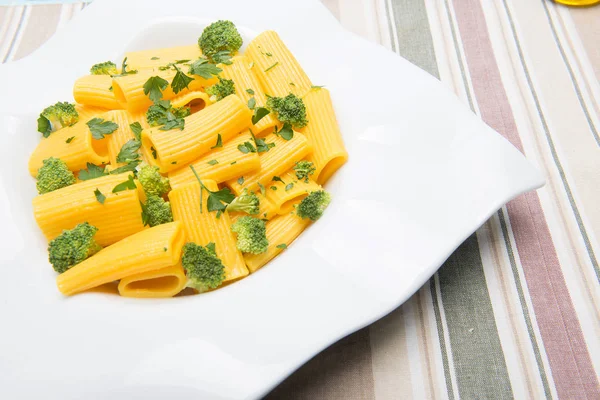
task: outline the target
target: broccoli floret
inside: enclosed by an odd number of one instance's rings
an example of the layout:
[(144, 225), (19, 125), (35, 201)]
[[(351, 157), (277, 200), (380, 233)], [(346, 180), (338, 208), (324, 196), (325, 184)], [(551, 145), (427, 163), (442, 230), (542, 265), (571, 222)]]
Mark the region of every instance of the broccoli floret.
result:
[(231, 225), (231, 230), (235, 233), (237, 233), (237, 248), (241, 251), (245, 253), (259, 254), (267, 251), (268, 243), (266, 236), (266, 225), (264, 220), (257, 218), (248, 216), (244, 216), (237, 219), (235, 223)]
[(66, 102), (57, 102), (57, 103), (44, 109), (38, 119), (38, 131), (43, 134), (44, 137), (47, 137), (53, 132), (64, 127), (71, 126), (78, 122), (79, 116), (74, 104)]
[(90, 74), (95, 75), (117, 75), (118, 73), (116, 64), (111, 61), (107, 61), (105, 62), (99, 63), (92, 66), (90, 70)]
[(302, 128), (307, 125), (308, 122), (306, 118), (306, 108), (302, 99), (291, 93), (284, 97), (269, 97), (266, 104), (267, 108), (274, 113), (275, 113), (279, 121), (283, 123), (289, 123), (294, 128)]
[(159, 126), (167, 124), (170, 121), (181, 118), (185, 118), (191, 114), (190, 108), (185, 106), (179, 107), (172, 107), (169, 101), (159, 101), (148, 108), (146, 115), (147, 122), (151, 126)]
[(137, 175), (138, 179), (145, 191), (148, 196), (153, 195), (158, 196), (162, 196), (169, 192), (171, 188), (168, 178), (162, 176), (159, 172), (159, 167), (148, 165), (147, 164), (142, 166), (139, 170)]
[(255, 215), (259, 213), (260, 200), (259, 199), (254, 192), (249, 192), (245, 189), (243, 193), (239, 196), (234, 199), (227, 207), (227, 212), (244, 212), (248, 214)]
[(331, 197), (329, 193), (324, 190), (312, 191), (308, 196), (304, 198), (296, 208), (296, 212), (298, 216), (304, 219), (308, 218), (313, 221), (317, 220), (322, 216), (324, 211), (331, 202)]
[(147, 219), (148, 225), (152, 227), (173, 221), (173, 218), (170, 203), (166, 201), (161, 197), (154, 195), (149, 195), (145, 207), (145, 214)]
[(62, 273), (96, 253), (103, 248), (95, 241), (94, 236), (99, 229), (85, 222), (70, 230), (65, 230), (57, 237), (49, 243), (48, 251), (49, 253), (49, 261), (56, 272)]
[(206, 88), (206, 92), (211, 96), (210, 100), (214, 102), (219, 101), (228, 96), (235, 93), (235, 85), (233, 81), (228, 79), (223, 79), (219, 76), (219, 82), (213, 85)]
[(65, 162), (57, 158), (50, 157), (50, 158), (43, 160), (43, 165), (38, 171), (36, 186), (39, 194), (49, 193), (53, 191), (76, 183), (76, 179), (72, 171), (70, 171)]
[(308, 183), (310, 175), (313, 175), (316, 170), (315, 166), (314, 166), (313, 162), (303, 160), (296, 163), (294, 167), (295, 173), (298, 180), (303, 180)]
[(212, 57), (218, 53), (223, 51), (227, 51), (233, 56), (240, 48), (242, 46), (243, 40), (236, 27), (231, 21), (223, 20), (219, 20), (206, 27), (203, 32), (198, 41), (199, 46), (203, 54), (212, 61)]
[(205, 247), (190, 242), (185, 244), (183, 248), (182, 262), (182, 266), (186, 272), (188, 281), (186, 286), (194, 288), (200, 292), (204, 292), (210, 289), (213, 289), (221, 285), (225, 278), (225, 268), (221, 261), (216, 254), (214, 243), (210, 243)]

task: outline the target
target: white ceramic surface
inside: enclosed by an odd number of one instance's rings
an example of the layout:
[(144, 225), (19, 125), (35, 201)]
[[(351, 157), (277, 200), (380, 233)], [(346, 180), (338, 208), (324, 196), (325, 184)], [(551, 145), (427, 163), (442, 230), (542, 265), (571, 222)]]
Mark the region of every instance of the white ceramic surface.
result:
[[(459, 244), (510, 198), (543, 184), (543, 178), (515, 148), (476, 117), (435, 79), (388, 51), (346, 32), (318, 1), (237, 0), (233, 1), (170, 0), (136, 1), (97, 0), (39, 50), (22, 61), (0, 66), (0, 222), (0, 399), (240, 399), (260, 397), (316, 353), (338, 339), (382, 317), (402, 303), (428, 279)], [(27, 174), (27, 158), (39, 139), (34, 116), (46, 105), (71, 98), (72, 82), (95, 62), (119, 58), (124, 50), (194, 43), (205, 24), (219, 18), (232, 19), (242, 28), (246, 41), (261, 30), (276, 29), (304, 67), (315, 84), (329, 87), (351, 159), (327, 185), (335, 200), (320, 221), (309, 228), (287, 251), (259, 272), (235, 284), (209, 294), (164, 300), (137, 300), (91, 292), (65, 299), (54, 285), (55, 274), (47, 261), (46, 244), (33, 219), (30, 203), (35, 193), (34, 181)]]

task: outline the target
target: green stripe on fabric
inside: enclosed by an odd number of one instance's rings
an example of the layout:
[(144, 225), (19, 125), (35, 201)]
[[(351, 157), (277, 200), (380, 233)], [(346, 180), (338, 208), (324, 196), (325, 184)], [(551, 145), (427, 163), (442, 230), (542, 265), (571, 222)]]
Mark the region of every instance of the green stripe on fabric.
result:
[(431, 33), (424, 1), (420, 0), (392, 0), (392, 15), (398, 37), (398, 47), (397, 52), (412, 63), (439, 79), (439, 75)]
[(513, 394), (501, 345), (485, 278), (476, 235), (474, 234), (463, 243), (438, 271), (441, 294), (451, 346), (451, 352), (456, 372), (458, 389), (461, 398), (470, 399), (513, 399)]

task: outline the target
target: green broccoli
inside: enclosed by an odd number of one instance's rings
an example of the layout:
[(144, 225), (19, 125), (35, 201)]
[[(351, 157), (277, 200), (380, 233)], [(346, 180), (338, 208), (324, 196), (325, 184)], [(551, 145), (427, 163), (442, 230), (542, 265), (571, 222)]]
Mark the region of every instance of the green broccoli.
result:
[(154, 195), (149, 195), (146, 202), (144, 209), (145, 222), (151, 227), (170, 222), (173, 222), (173, 218), (170, 203), (166, 201), (161, 197)]
[(203, 55), (213, 61), (213, 56), (220, 52), (229, 52), (230, 55), (234, 55), (240, 48), (242, 46), (243, 40), (236, 27), (231, 21), (223, 20), (219, 20), (206, 27), (203, 32), (198, 41), (199, 46), (202, 51)]
[(62, 273), (96, 253), (103, 248), (95, 241), (94, 236), (99, 229), (85, 222), (70, 230), (65, 230), (57, 237), (49, 243), (48, 251), (49, 253), (49, 261), (56, 272)]
[(171, 121), (184, 118), (191, 114), (190, 108), (185, 106), (179, 107), (172, 107), (169, 101), (165, 101), (161, 100), (148, 108), (146, 116), (147, 121), (150, 126), (158, 126), (165, 125)]
[(223, 79), (219, 76), (219, 82), (213, 85), (206, 88), (206, 92), (211, 96), (210, 100), (214, 102), (219, 101), (228, 96), (235, 93), (235, 85), (233, 81), (228, 79)]
[(310, 161), (304, 160), (297, 162), (293, 168), (295, 171), (296, 176), (298, 180), (304, 180), (307, 184), (309, 180), (309, 176), (314, 174), (316, 170), (314, 163)]
[(245, 253), (259, 254), (267, 251), (268, 243), (266, 236), (266, 225), (264, 220), (257, 218), (248, 216), (244, 216), (237, 219), (235, 223), (231, 225), (231, 230), (235, 233), (237, 233), (237, 248), (241, 251)]
[(248, 193), (247, 189), (244, 189), (244, 192), (239, 196), (234, 199), (227, 207), (227, 212), (244, 212), (248, 214), (255, 215), (259, 213), (260, 201), (258, 197), (253, 191)]
[(214, 243), (210, 243), (204, 247), (191, 242), (184, 245), (182, 253), (182, 266), (186, 272), (188, 281), (186, 286), (193, 288), (201, 292), (216, 288), (221, 285), (225, 278), (225, 268), (221, 260), (217, 257)]
[(291, 93), (284, 97), (269, 97), (267, 100), (266, 107), (271, 111), (276, 114), (276, 116), (280, 122), (289, 124), (294, 128), (302, 128), (308, 124), (306, 117), (306, 108), (302, 99)]
[(117, 67), (116, 64), (111, 61), (107, 61), (105, 62), (99, 63), (92, 66), (90, 70), (90, 74), (95, 75), (117, 75), (118, 73)]
[(39, 194), (49, 193), (53, 191), (76, 183), (76, 179), (72, 171), (70, 171), (65, 162), (57, 158), (50, 157), (50, 158), (43, 160), (43, 165), (38, 171), (36, 186)]
[(53, 132), (64, 127), (71, 126), (78, 122), (79, 116), (74, 104), (66, 102), (57, 102), (57, 103), (44, 109), (37, 120), (38, 124), (38, 131), (43, 134), (44, 137), (47, 137)]
[(145, 164), (139, 170), (137, 174), (138, 179), (145, 191), (148, 196), (153, 195), (158, 196), (162, 196), (169, 192), (171, 188), (168, 178), (162, 176), (159, 172), (159, 167), (149, 165)]
[(324, 211), (331, 202), (331, 197), (329, 193), (324, 190), (312, 191), (308, 196), (304, 198), (296, 208), (296, 212), (298, 216), (304, 219), (308, 218), (313, 221), (317, 220), (322, 216)]

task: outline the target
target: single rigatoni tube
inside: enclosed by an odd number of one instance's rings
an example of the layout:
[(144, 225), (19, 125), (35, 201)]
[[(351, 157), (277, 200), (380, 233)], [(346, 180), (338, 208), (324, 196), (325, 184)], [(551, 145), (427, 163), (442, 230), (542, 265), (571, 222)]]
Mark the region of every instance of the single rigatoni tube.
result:
[[(277, 216), (275, 207), (271, 201), (269, 201), (267, 197), (263, 196), (260, 191), (255, 193), (259, 199), (259, 213), (253, 216), (262, 219), (269, 220)], [(228, 212), (232, 225), (239, 218), (243, 216), (247, 216), (249, 214), (242, 212)]]
[(114, 88), (111, 90), (113, 78), (109, 75), (87, 75), (76, 80), (73, 89), (73, 95), (76, 102), (83, 105), (103, 108), (112, 110), (125, 108), (117, 101), (114, 92)]
[(271, 220), (266, 223), (266, 236), (269, 243), (267, 251), (258, 255), (250, 254), (244, 254), (244, 259), (249, 270), (252, 274), (259, 269), (279, 254), (297, 238), (308, 225), (311, 221), (301, 219), (296, 214), (288, 214), (279, 216)]
[(251, 70), (256, 74), (266, 94), (281, 97), (288, 95), (290, 92), (300, 96), (310, 90), (312, 83), (294, 56), (280, 38), (276, 32), (272, 31), (265, 31), (252, 40), (249, 44), (245, 54), (254, 64)]
[[(110, 175), (80, 182), (36, 197), (32, 200), (34, 216), (40, 228), (48, 240), (54, 239), (65, 230), (73, 229), (77, 224), (87, 222), (98, 228), (95, 238), (100, 245), (107, 246), (144, 229), (140, 201), (145, 201), (144, 193), (139, 184), (137, 190), (127, 190), (116, 193), (111, 193), (115, 186), (128, 180), (130, 173)], [(99, 202), (95, 193), (96, 189), (106, 197), (103, 203)]]
[[(133, 113), (137, 111), (146, 109), (153, 104), (148, 95), (144, 94), (144, 84), (152, 77), (157, 76), (166, 80), (170, 83), (162, 92), (162, 99), (166, 100), (170, 100), (180, 95), (193, 91), (198, 91), (204, 87), (214, 84), (218, 78), (205, 79), (195, 75), (189, 75), (193, 79), (188, 85), (188, 87), (175, 94), (170, 85), (177, 72), (171, 69), (163, 71), (142, 71), (136, 74), (127, 75), (113, 78), (112, 83), (113, 91), (117, 100), (121, 106), (120, 108), (124, 108)], [(185, 64), (178, 67), (183, 68), (181, 72), (187, 73)]]
[(119, 294), (124, 297), (143, 298), (165, 298), (174, 296), (183, 290), (186, 286), (187, 278), (183, 269), (180, 263), (176, 265), (170, 266), (133, 275), (122, 278), (118, 286)]
[(276, 143), (268, 152), (260, 153), (259, 158), (260, 158), (261, 168), (249, 174), (244, 175), (242, 184), (237, 179), (227, 180), (227, 184), (238, 196), (245, 188), (255, 192), (260, 189), (259, 183), (265, 187), (269, 187), (273, 176), (282, 174), (286, 171), (293, 167), (296, 162), (301, 160), (313, 150), (305, 136), (295, 131), (292, 140), (286, 140), (273, 134), (268, 135), (264, 140), (268, 143)]
[(293, 170), (291, 170), (279, 176), (283, 182), (275, 181), (270, 182), (266, 188), (266, 193), (267, 197), (275, 207), (275, 212), (278, 214), (286, 214), (294, 210), (294, 205), (297, 204), (312, 191), (316, 191), (322, 189), (322, 187), (312, 180), (310, 178), (307, 183), (305, 180), (298, 180)]
[(130, 114), (124, 110), (116, 110), (103, 115), (105, 119), (116, 123), (118, 127), (113, 133), (107, 136), (107, 145), (109, 160), (111, 164), (111, 167), (115, 168), (124, 164), (116, 162), (117, 157), (123, 145), (133, 138), (134, 140), (134, 135), (130, 127)]
[[(187, 242), (193, 242), (204, 247), (211, 242), (215, 243), (217, 255), (221, 260), (225, 268), (225, 281), (229, 281), (244, 277), (248, 274), (241, 252), (236, 248), (236, 240), (230, 229), (231, 222), (227, 213), (223, 213), (218, 219), (215, 211), (209, 212), (207, 208), (208, 195), (207, 191), (203, 190), (202, 204), (203, 208), (200, 213), (200, 184), (196, 182), (173, 189), (169, 194), (174, 220), (182, 222)], [(214, 191), (218, 190), (217, 184), (210, 180), (203, 180), (204, 185), (210, 190)]]
[(185, 106), (189, 107), (191, 114), (193, 114), (203, 109), (212, 104), (210, 97), (207, 93), (200, 91), (192, 91), (176, 97), (171, 100), (171, 105), (174, 107), (181, 107)]
[[(235, 86), (236, 94), (246, 105), (252, 97), (255, 101), (255, 107), (264, 107), (266, 103), (266, 97), (262, 87), (254, 73), (249, 58), (244, 56), (238, 56), (231, 59), (232, 64), (228, 65), (219, 65), (223, 70), (221, 77), (232, 80)], [(279, 123), (272, 113), (264, 117), (255, 125), (251, 128), (257, 137), (262, 137), (271, 132), (274, 127)]]
[(51, 157), (58, 158), (65, 162), (70, 170), (76, 172), (82, 169), (86, 168), (88, 162), (98, 165), (108, 162), (105, 145), (100, 141), (93, 139), (85, 120), (81, 120), (74, 125), (63, 128), (53, 133), (47, 138), (42, 138), (33, 152), (30, 157), (28, 165), (29, 173), (36, 178), (39, 169), (43, 164), (43, 160), (47, 159)]
[(165, 173), (174, 170), (195, 160), (209, 152), (216, 142), (218, 133), (222, 136), (222, 141), (226, 142), (240, 132), (246, 129), (251, 124), (251, 112), (245, 104), (235, 95), (231, 95), (209, 107), (185, 118), (185, 126), (184, 130), (175, 129), (167, 131), (163, 131), (158, 128), (145, 129), (142, 133), (143, 149), (151, 163), (160, 167), (161, 172)]
[[(192, 45), (137, 51), (128, 52), (124, 55), (127, 57), (127, 65), (130, 70), (136, 70), (140, 71), (145, 70), (159, 70), (159, 67), (167, 66), (168, 64), (183, 60), (189, 60), (194, 61), (201, 56), (201, 50), (197, 44)], [(183, 71), (187, 73), (187, 70)]]
[(189, 165), (183, 167), (169, 173), (169, 177), (172, 188), (176, 188), (184, 184), (197, 181), (190, 167), (191, 164), (199, 176), (203, 179), (209, 179), (219, 183), (235, 178), (259, 169), (260, 167), (260, 160), (258, 154), (254, 152), (243, 153), (237, 147), (245, 142), (252, 142), (252, 137), (248, 132), (237, 136), (223, 144), (223, 146), (214, 149)]
[(95, 117), (97, 117), (109, 111), (108, 109), (99, 107), (92, 106), (88, 106), (81, 104), (76, 104), (75, 107), (78, 113), (80, 122), (86, 122)]
[(329, 91), (324, 88), (310, 90), (303, 98), (307, 111), (307, 118), (309, 122), (307, 126), (301, 130), (312, 145), (314, 150), (307, 158), (308, 161), (312, 161), (316, 169), (314, 177), (319, 184), (325, 184), (330, 177), (348, 160), (348, 154), (345, 147), (333, 107)]
[(125, 238), (111, 246), (103, 249), (96, 254), (71, 268), (57, 277), (57, 286), (63, 294), (70, 295), (87, 290), (100, 285), (127, 277), (175, 265), (180, 262), (181, 252), (184, 242), (184, 235), (180, 222), (173, 222), (154, 227)]

